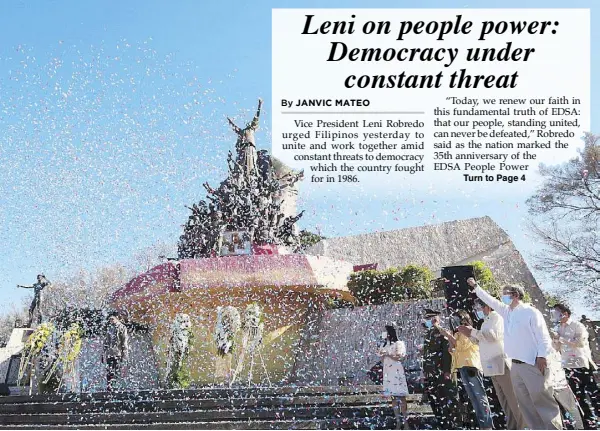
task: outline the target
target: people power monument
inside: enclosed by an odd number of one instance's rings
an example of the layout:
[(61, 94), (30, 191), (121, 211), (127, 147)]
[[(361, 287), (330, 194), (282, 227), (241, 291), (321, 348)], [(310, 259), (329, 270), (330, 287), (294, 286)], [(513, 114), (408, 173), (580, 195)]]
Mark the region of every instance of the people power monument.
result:
[[(260, 101), (254, 118), (243, 128), (228, 120), (237, 137), (235, 157), (230, 151), (227, 160), (230, 175), (215, 189), (206, 183), (207, 198), (189, 208), (191, 212), (179, 241), (177, 260), (170, 260), (133, 279), (112, 296), (112, 307), (126, 313), (132, 320), (150, 327), (158, 364), (167, 364), (165, 354), (173, 320), (178, 313), (187, 313), (193, 322), (194, 347), (190, 351), (188, 361), (191, 380), (194, 384), (213, 384), (215, 380), (215, 360), (218, 356), (212, 329), (217, 324), (217, 308), (223, 310), (232, 307), (243, 312), (251, 303), (260, 308), (264, 334), (261, 350), (267, 370), (260, 368), (253, 372), (238, 374), (240, 382), (283, 381), (291, 375), (302, 330), (307, 322), (309, 311), (325, 305), (330, 296), (352, 299), (347, 287), (347, 277), (352, 271), (352, 264), (325, 257), (302, 254), (298, 231), (295, 225), (302, 215), (296, 211), (297, 182), (302, 178), (302, 172), (295, 172), (270, 156), (266, 150), (257, 150), (255, 134), (258, 128), (262, 105)], [(243, 346), (241, 333), (233, 342)], [(240, 358), (229, 358), (228, 363), (236, 364)], [(234, 370), (229, 370), (223, 374), (231, 378)], [(233, 348), (233, 355), (239, 355), (241, 350)]]
[(231, 118), (227, 119), (237, 136), (235, 159), (229, 151), (228, 158), (229, 177), (215, 190), (205, 183), (209, 202), (201, 201), (190, 208), (192, 212), (179, 243), (179, 258), (191, 258), (250, 253), (250, 243), (256, 247), (272, 245), (288, 246), (295, 250), (299, 246), (297, 230), (294, 226), (303, 214), (289, 214), (290, 200), (295, 202), (296, 184), (303, 176), (303, 172), (295, 172), (286, 168), (279, 162), (272, 159), (265, 150), (257, 151), (255, 139), (255, 133), (258, 129), (262, 103), (259, 99), (258, 108), (254, 117), (244, 128), (237, 126)]

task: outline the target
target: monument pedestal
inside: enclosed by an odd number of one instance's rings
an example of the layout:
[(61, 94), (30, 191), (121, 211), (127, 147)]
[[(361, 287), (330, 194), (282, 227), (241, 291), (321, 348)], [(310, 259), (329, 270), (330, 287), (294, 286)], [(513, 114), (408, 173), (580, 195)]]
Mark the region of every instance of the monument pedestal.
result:
[[(275, 254), (271, 255), (246, 255), (184, 260), (174, 263), (169, 262), (158, 266), (132, 280), (112, 296), (112, 306), (128, 315), (130, 319), (152, 328), (152, 337), (159, 367), (165, 372), (171, 323), (178, 313), (189, 314), (194, 330), (193, 345), (189, 359), (191, 379), (195, 385), (212, 385), (215, 381), (216, 346), (213, 336), (218, 306), (232, 306), (242, 311), (248, 304), (257, 303), (263, 311), (264, 323), (264, 344), (261, 351), (267, 368), (268, 376), (273, 383), (284, 381), (292, 372), (299, 347), (300, 337), (311, 311), (325, 307), (329, 297), (336, 296), (349, 301), (354, 300), (347, 287), (347, 277), (352, 271), (352, 264), (325, 257), (296, 254)], [(253, 374), (253, 384), (268, 380), (259, 363)], [(219, 362), (218, 370), (220, 377), (231, 376), (231, 364)], [(241, 333), (235, 341), (234, 357), (239, 354), (242, 342)]]
[(21, 354), (25, 343), (34, 330), (31, 328), (14, 328), (6, 346), (0, 349), (0, 382), (5, 383), (10, 387), (16, 387)]

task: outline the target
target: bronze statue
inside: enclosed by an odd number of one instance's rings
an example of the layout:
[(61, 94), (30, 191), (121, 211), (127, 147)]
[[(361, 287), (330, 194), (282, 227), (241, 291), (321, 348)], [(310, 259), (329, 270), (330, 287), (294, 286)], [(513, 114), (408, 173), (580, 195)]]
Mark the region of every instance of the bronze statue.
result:
[(257, 173), (257, 153), (255, 139), (255, 132), (258, 128), (259, 124), (259, 120), (262, 104), (262, 99), (259, 99), (257, 111), (252, 121), (243, 129), (238, 126), (228, 117), (228, 121), (234, 131), (238, 136), (236, 144), (236, 149), (238, 156), (237, 162), (243, 167), (246, 180), (248, 180)]
[(34, 289), (34, 297), (30, 306), (29, 311), (29, 318), (28, 322), (27, 327), (32, 327), (34, 315), (37, 310), (37, 324), (42, 324), (42, 316), (41, 312), (42, 308), (42, 292), (50, 283), (42, 273), (37, 276), (37, 282), (30, 286), (21, 285), (17, 285), (17, 287), (22, 288)]

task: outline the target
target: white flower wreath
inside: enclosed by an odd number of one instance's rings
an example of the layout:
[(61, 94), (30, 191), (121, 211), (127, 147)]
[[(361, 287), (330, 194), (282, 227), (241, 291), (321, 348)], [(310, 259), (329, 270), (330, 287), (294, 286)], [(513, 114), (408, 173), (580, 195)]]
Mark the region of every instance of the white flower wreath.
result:
[(248, 342), (248, 352), (254, 352), (262, 342), (263, 338), (264, 323), (262, 321), (263, 315), (260, 306), (256, 303), (247, 305), (244, 317), (244, 335)]
[(224, 356), (232, 352), (234, 348), (235, 336), (239, 330), (241, 325), (241, 318), (237, 308), (230, 306), (225, 307), (217, 307), (217, 319), (214, 336), (217, 347), (217, 351), (220, 356)]
[(176, 315), (171, 328), (171, 335), (167, 363), (167, 370), (166, 375), (168, 384), (173, 384), (177, 376), (178, 372), (182, 369), (184, 361), (189, 351), (191, 332), (191, 320), (189, 315), (182, 313)]

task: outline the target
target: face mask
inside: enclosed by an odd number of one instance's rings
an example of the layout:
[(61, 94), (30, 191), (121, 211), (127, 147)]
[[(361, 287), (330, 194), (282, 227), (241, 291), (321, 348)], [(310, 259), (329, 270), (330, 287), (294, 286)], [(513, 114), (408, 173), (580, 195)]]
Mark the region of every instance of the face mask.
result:
[(425, 323), (425, 325), (428, 329), (432, 327), (433, 325), (432, 321), (431, 320), (427, 320), (423, 323)]
[(552, 315), (553, 321), (556, 322), (560, 322), (561, 318), (562, 318), (562, 314), (558, 311), (557, 310), (553, 310)]
[(476, 314), (479, 319), (483, 319), (485, 318), (485, 314), (481, 310), (477, 310), (476, 313)]
[(507, 305), (510, 305), (512, 302), (512, 296), (510, 295), (502, 295), (502, 302)]

